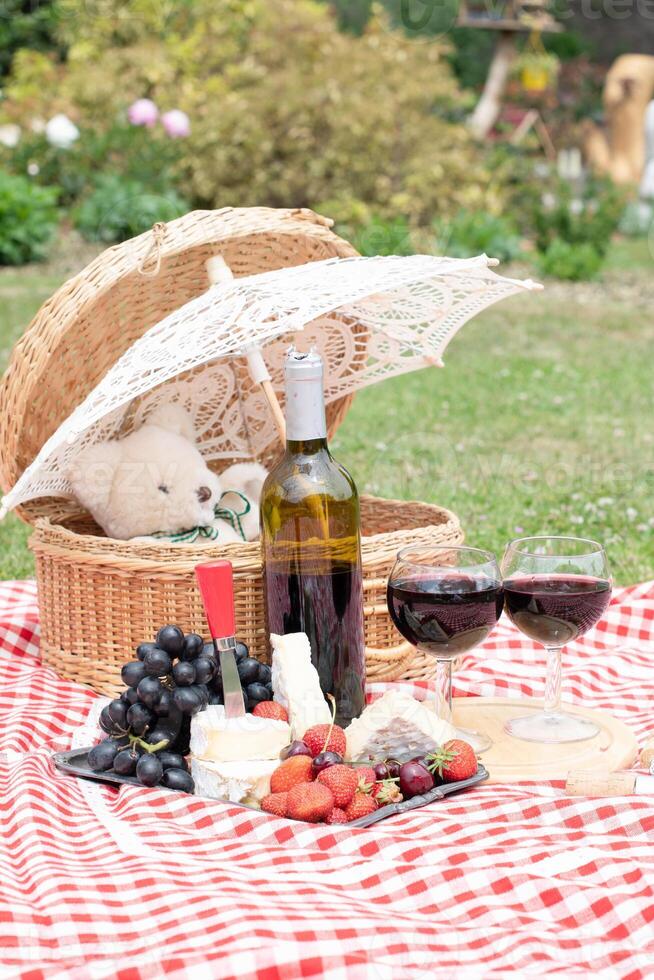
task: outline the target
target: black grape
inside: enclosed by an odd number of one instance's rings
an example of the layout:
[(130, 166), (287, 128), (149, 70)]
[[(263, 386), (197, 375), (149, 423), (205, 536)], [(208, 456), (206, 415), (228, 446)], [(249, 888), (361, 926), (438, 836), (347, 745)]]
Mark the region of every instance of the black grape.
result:
[(126, 717), (128, 709), (128, 705), (122, 699), (114, 699), (107, 707), (107, 713), (115, 724), (124, 731), (127, 727), (126, 721)]
[(154, 708), (158, 703), (163, 693), (164, 689), (159, 679), (155, 677), (147, 676), (142, 679), (137, 688), (137, 693), (140, 700), (150, 708)]
[(130, 706), (134, 704), (138, 701), (138, 696), (135, 689), (128, 686), (121, 694), (120, 699)]
[(157, 758), (156, 754), (146, 753), (138, 760), (136, 767), (136, 777), (142, 785), (150, 787), (157, 785), (160, 781), (163, 775), (164, 770), (160, 760)]
[(259, 663), (257, 680), (260, 684), (265, 685), (270, 684), (272, 676), (271, 667), (268, 665), (263, 663)]
[(247, 685), (257, 681), (259, 668), (259, 661), (253, 658), (247, 657), (238, 663), (238, 670), (239, 676), (243, 685)]
[(182, 713), (191, 715), (197, 713), (201, 708), (201, 703), (200, 698), (193, 688), (185, 687), (175, 689), (173, 696), (175, 704)]
[(131, 661), (124, 665), (121, 671), (121, 677), (126, 686), (136, 688), (140, 682), (146, 675), (146, 670), (144, 664), (139, 660)]
[(172, 768), (181, 769), (188, 771), (188, 766), (182, 754), (178, 752), (175, 752), (164, 749), (156, 753), (156, 756), (161, 763), (164, 770)]
[(249, 700), (256, 702), (266, 701), (269, 700), (268, 689), (263, 685), (259, 683), (252, 683), (247, 686), (246, 693)]
[(202, 653), (205, 645), (202, 637), (195, 633), (190, 633), (185, 636), (182, 649), (179, 655), (180, 659), (186, 661), (193, 660)]
[(139, 701), (129, 708), (127, 714), (127, 722), (132, 732), (136, 735), (142, 735), (154, 721), (154, 714), (146, 705)]
[(158, 702), (155, 709), (160, 718), (167, 718), (175, 715), (179, 712), (174, 703), (172, 690), (164, 689)]
[[(114, 735), (118, 736), (124, 734), (126, 730), (126, 725), (117, 725), (109, 712), (109, 704), (102, 709), (99, 718), (99, 726), (109, 735)], [(127, 709), (126, 705), (123, 706)]]
[(176, 739), (182, 724), (175, 728), (167, 726), (158, 725), (150, 731), (145, 737), (145, 742), (150, 745), (155, 745), (163, 741), (166, 743), (165, 748), (172, 749), (175, 745)]
[(195, 682), (202, 684), (207, 684), (213, 677), (215, 668), (214, 666), (214, 662), (203, 657), (195, 659), (193, 666), (195, 670)]
[(147, 642), (142, 642), (136, 649), (136, 655), (139, 660), (142, 661), (145, 659), (145, 655), (151, 650), (158, 649), (155, 643)]
[(240, 641), (236, 641), (235, 648), (235, 658), (237, 663), (246, 658), (249, 657), (249, 650), (248, 646), (244, 643)]
[(175, 751), (183, 756), (188, 754), (190, 750), (190, 742), (191, 716), (185, 715), (182, 719), (182, 723), (180, 731), (176, 741)]
[(145, 654), (143, 661), (148, 675), (157, 677), (161, 677), (169, 674), (172, 668), (172, 660), (168, 653), (156, 647), (154, 647)]
[(115, 740), (108, 738), (94, 746), (89, 752), (87, 757), (90, 768), (95, 772), (99, 772), (106, 771), (112, 768), (114, 759), (120, 748), (118, 744)]
[(175, 684), (181, 687), (193, 685), (196, 679), (196, 670), (193, 663), (184, 661), (179, 661), (173, 668), (172, 674)]
[(201, 707), (203, 711), (208, 705), (210, 696), (208, 687), (206, 685), (198, 684), (199, 685), (194, 685), (192, 689), (197, 693), (199, 697), (201, 702)]
[(199, 656), (207, 658), (216, 658), (216, 650), (213, 642), (203, 643), (203, 647), (199, 655)]
[(139, 753), (133, 747), (119, 751), (116, 755), (113, 762), (113, 768), (116, 773), (122, 775), (133, 775), (139, 758)]
[(184, 633), (178, 626), (172, 625), (166, 625), (159, 630), (156, 637), (156, 645), (173, 657), (179, 656), (183, 648), (184, 640)]
[(184, 770), (180, 769), (170, 768), (165, 771), (161, 780), (162, 785), (169, 789), (190, 793), (194, 792), (195, 786), (194, 782), (190, 774)]

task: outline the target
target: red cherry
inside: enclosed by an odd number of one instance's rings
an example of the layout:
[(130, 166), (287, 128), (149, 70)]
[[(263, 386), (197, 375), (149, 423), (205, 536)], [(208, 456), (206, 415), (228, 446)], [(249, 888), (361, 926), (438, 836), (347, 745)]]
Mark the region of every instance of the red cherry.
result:
[(405, 799), (426, 793), (434, 787), (434, 781), (432, 776), (428, 769), (419, 762), (411, 761), (404, 764), (400, 767), (400, 791)]
[(294, 740), (280, 752), (280, 759), (284, 760), (292, 756), (299, 755), (304, 755), (311, 756), (311, 752), (306, 744), (301, 740)]
[(316, 775), (322, 771), (334, 765), (341, 764), (343, 763), (343, 759), (341, 755), (337, 753), (328, 751), (317, 754), (313, 760), (313, 770)]

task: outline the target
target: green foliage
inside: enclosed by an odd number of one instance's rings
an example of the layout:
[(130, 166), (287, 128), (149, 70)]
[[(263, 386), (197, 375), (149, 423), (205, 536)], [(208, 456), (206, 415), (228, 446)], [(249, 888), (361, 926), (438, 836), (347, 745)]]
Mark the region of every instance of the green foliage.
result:
[[(174, 168), (181, 194), (202, 206), (314, 206), (322, 200), (363, 202), (381, 220), (402, 216), (413, 225), (466, 208), (499, 207), (503, 188), (484, 166), (483, 157), (466, 128), (447, 119), (460, 105), (461, 95), (446, 59), (448, 45), (441, 41), (417, 45), (374, 15), (361, 38), (340, 31), (329, 7), (314, 0), (200, 0), (165, 6), (153, 0), (133, 0), (127, 17), (123, 0), (97, 0), (81, 7), (72, 0), (59, 1), (76, 8), (76, 16), (63, 18), (69, 59), (55, 87), (59, 110), (72, 113), (81, 131), (102, 128), (136, 98), (150, 96), (162, 110), (175, 106), (189, 113), (192, 135), (176, 144), (182, 156)], [(45, 106), (40, 114), (46, 119), (52, 107)]]
[(371, 16), (373, 5), (373, 0), (327, 0), (336, 17), (339, 29), (359, 36), (363, 33)]
[(637, 200), (628, 202), (620, 219), (619, 226), (620, 233), (631, 238), (644, 238), (648, 236), (654, 222), (654, 206), (652, 201)]
[(3, 0), (0, 15), (0, 75), (6, 75), (10, 69), (13, 57), (16, 51), (22, 48), (27, 48), (38, 51), (53, 50), (61, 54), (62, 50), (56, 38), (58, 19), (56, 4), (47, 0)]
[(484, 253), (503, 262), (513, 261), (519, 257), (521, 252), (521, 240), (515, 224), (509, 219), (502, 216), (497, 216), (481, 211), (474, 212), (462, 210), (450, 221), (437, 221), (434, 225), (439, 251), (451, 256), (460, 257), (470, 257)]
[(572, 187), (564, 181), (559, 181), (549, 193), (536, 193), (531, 217), (538, 250), (544, 253), (556, 238), (573, 245), (590, 244), (602, 258), (605, 254), (612, 236), (618, 225), (624, 206), (624, 194), (608, 181), (589, 181), (582, 194), (576, 195)]
[(90, 241), (119, 242), (148, 230), (156, 221), (166, 222), (183, 215), (189, 208), (187, 203), (171, 189), (157, 194), (149, 185), (136, 180), (127, 180), (116, 174), (106, 174), (98, 177), (95, 187), (73, 213), (74, 226)]
[(89, 190), (97, 176), (101, 171), (120, 173), (127, 181), (143, 182), (153, 194), (166, 193), (175, 183), (175, 173), (181, 153), (180, 141), (165, 137), (144, 127), (133, 126), (120, 119), (107, 125), (91, 124), (82, 127), (79, 139), (68, 149), (63, 151), (50, 145), (42, 134), (25, 134), (15, 149), (2, 151), (2, 160), (5, 166), (17, 173), (24, 174), (34, 163), (39, 169), (33, 180), (45, 186), (57, 185), (60, 190), (60, 204), (68, 206)]
[(0, 265), (19, 265), (44, 258), (58, 222), (58, 216), (56, 206), (57, 192), (56, 188), (45, 188), (34, 186), (29, 179), (0, 171)]
[(540, 254), (538, 264), (541, 274), (561, 279), (575, 281), (591, 280), (597, 277), (603, 262), (603, 255), (591, 244), (587, 242), (575, 244), (555, 237), (548, 245), (545, 251)]
[(412, 232), (406, 220), (400, 217), (393, 219), (382, 219), (376, 216), (365, 227), (348, 232), (353, 245), (364, 256), (385, 255), (413, 255), (415, 251), (412, 240)]

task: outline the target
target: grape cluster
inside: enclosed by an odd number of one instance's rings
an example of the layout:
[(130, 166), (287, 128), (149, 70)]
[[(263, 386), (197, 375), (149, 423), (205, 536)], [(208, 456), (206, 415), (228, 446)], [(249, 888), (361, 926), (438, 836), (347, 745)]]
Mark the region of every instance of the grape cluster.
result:
[[(89, 767), (96, 772), (114, 772), (120, 775), (134, 776), (145, 786), (160, 786), (192, 793), (195, 787), (185, 759), (189, 749), (191, 717), (211, 704), (223, 704), (222, 676), (213, 646), (196, 633), (185, 634), (178, 626), (166, 625), (159, 630), (154, 642), (143, 642), (136, 649), (136, 659), (125, 664), (120, 674), (127, 688), (101, 711), (99, 723), (109, 737), (92, 748), (88, 755)], [(250, 657), (248, 647), (237, 641), (235, 655), (246, 708), (249, 712), (261, 701), (272, 700), (271, 668)]]

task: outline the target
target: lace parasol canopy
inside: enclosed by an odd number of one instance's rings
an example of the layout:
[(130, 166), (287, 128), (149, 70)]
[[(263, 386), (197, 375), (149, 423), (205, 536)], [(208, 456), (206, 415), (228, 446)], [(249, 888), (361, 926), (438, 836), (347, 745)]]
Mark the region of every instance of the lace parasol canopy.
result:
[(328, 403), (385, 378), (439, 364), (448, 343), (464, 323), (496, 301), (521, 291), (540, 288), (536, 283), (499, 276), (489, 268), (496, 261), (485, 257), (458, 259), (417, 255), (408, 257), (334, 258), (247, 276), (216, 284), (160, 321), (133, 343), (77, 408), (59, 426), (2, 501), (2, 513), (37, 497), (73, 496), (67, 473), (76, 455), (90, 443), (122, 435), (139, 426), (160, 403), (179, 401), (193, 416), (201, 451), (210, 464), (259, 458), (279, 437), (264, 393), (248, 371), (247, 350), (261, 350), (274, 390), (283, 399), (283, 359), (290, 342), (305, 350), (315, 345), (325, 361), (325, 396)]

